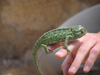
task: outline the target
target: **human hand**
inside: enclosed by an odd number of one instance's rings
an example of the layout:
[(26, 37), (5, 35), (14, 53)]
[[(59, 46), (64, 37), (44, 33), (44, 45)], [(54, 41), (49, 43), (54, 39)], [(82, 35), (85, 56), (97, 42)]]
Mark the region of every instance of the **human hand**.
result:
[[(61, 66), (62, 70), (63, 70), (63, 74), (66, 75), (70, 75), (68, 74), (74, 75), (78, 70), (81, 64), (81, 63), (85, 62), (85, 64), (83, 70), (83, 71), (87, 73), (88, 72), (90, 71), (94, 63), (99, 56), (100, 58), (100, 32), (96, 33), (85, 33), (87, 34), (82, 37), (78, 39), (73, 41), (69, 41), (68, 45), (68, 49), (69, 48), (71, 52), (69, 53), (66, 51), (68, 50), (62, 49), (57, 52), (56, 52), (55, 56), (57, 59), (61, 59), (65, 57), (66, 57), (64, 61)], [(58, 47), (64, 45), (64, 43), (58, 43), (50, 46), (48, 46), (49, 50), (53, 50)]]

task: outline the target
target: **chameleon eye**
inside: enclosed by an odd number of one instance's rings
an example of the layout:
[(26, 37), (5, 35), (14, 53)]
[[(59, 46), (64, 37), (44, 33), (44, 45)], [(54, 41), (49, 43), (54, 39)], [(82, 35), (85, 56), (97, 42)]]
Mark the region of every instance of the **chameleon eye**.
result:
[(76, 32), (75, 35), (80, 35), (82, 33), (80, 32)]

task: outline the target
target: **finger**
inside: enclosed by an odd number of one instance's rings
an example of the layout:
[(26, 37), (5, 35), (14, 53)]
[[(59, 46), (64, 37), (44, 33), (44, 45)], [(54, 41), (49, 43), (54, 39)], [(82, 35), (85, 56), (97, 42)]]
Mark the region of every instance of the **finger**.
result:
[(63, 74), (65, 75), (69, 75), (68, 70), (72, 63), (74, 59), (73, 57), (74, 57), (72, 53), (68, 55), (64, 61), (61, 66), (62, 71), (63, 69)]
[[(61, 43), (58, 43), (47, 45), (48, 50), (51, 51), (52, 51), (61, 46), (64, 46), (64, 42), (59, 42)], [(74, 44), (75, 46), (80, 44), (80, 41), (78, 40), (73, 40), (75, 41), (70, 41), (69, 40), (68, 45), (71, 45), (73, 42), (73, 46)]]
[[(78, 47), (79, 47), (80, 43), (78, 40), (73, 40), (75, 41), (71, 41), (68, 43), (68, 47), (72, 53), (73, 50), (74, 52), (73, 53), (75, 54)], [(62, 59), (63, 58), (69, 54), (67, 50), (62, 48), (63, 49), (61, 49), (57, 52), (55, 53), (55, 57), (58, 59)]]
[[(81, 41), (80, 42), (86, 41), (84, 40), (91, 37), (90, 33), (86, 33), (85, 35), (80, 38), (77, 39)], [(92, 32), (91, 34), (93, 34)], [(87, 37), (87, 38), (86, 39), (86, 37)]]
[(70, 75), (71, 74), (75, 74), (79, 68), (85, 57), (85, 55), (86, 57), (90, 49), (94, 46), (96, 42), (92, 39), (87, 39), (86, 41), (81, 44), (80, 48), (79, 48), (75, 58), (69, 70)]
[(80, 40), (71, 40), (73, 41), (68, 42), (68, 48), (71, 50), (69, 51), (74, 53), (74, 55), (75, 55), (77, 51), (77, 50), (79, 47), (81, 43)]
[(88, 72), (89, 72), (97, 58), (100, 52), (100, 43), (97, 43), (91, 50), (88, 58), (84, 66), (83, 71), (87, 73)]
[(59, 43), (47, 45), (48, 50), (51, 51), (55, 50), (56, 48), (64, 45), (64, 43), (62, 42), (60, 43)]
[(57, 59), (61, 59), (64, 58), (67, 54), (67, 53), (66, 49), (62, 49), (64, 48), (60, 49), (57, 53), (56, 51), (55, 56)]

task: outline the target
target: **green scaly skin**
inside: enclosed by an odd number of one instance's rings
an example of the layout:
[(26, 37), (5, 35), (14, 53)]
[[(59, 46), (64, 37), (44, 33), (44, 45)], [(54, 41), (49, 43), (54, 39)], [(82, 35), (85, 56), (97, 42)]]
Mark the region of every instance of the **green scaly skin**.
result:
[(42, 35), (35, 44), (33, 50), (33, 60), (36, 67), (38, 71), (41, 75), (43, 75), (41, 71), (39, 70), (36, 60), (36, 56), (37, 52), (39, 49), (39, 48), (43, 47), (45, 51), (46, 54), (53, 53), (47, 49), (47, 45), (56, 43), (61, 42), (65, 42), (64, 47), (69, 53), (70, 51), (67, 46), (68, 42), (68, 40), (74, 40), (81, 37), (87, 33), (85, 32), (87, 32), (85, 28), (80, 25), (79, 26), (75, 26), (71, 28), (67, 28), (55, 29), (47, 32)]

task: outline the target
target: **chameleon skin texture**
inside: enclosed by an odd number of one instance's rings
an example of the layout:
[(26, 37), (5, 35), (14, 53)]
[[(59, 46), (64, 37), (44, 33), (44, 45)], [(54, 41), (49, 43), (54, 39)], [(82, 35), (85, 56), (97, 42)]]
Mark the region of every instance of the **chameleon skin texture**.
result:
[(56, 43), (61, 42), (65, 42), (64, 48), (69, 52), (70, 52), (70, 51), (67, 46), (68, 42), (68, 40), (74, 40), (81, 37), (85, 35), (87, 31), (86, 30), (83, 26), (79, 25), (80, 26), (75, 26), (71, 28), (64, 28), (58, 29), (54, 29), (45, 33), (38, 39), (33, 48), (33, 60), (36, 67), (38, 71), (41, 75), (43, 75), (41, 71), (39, 70), (36, 60), (36, 56), (37, 52), (39, 49), (39, 48), (43, 47), (45, 51), (46, 54), (52, 53), (52, 51), (50, 51), (47, 49), (47, 45)]

